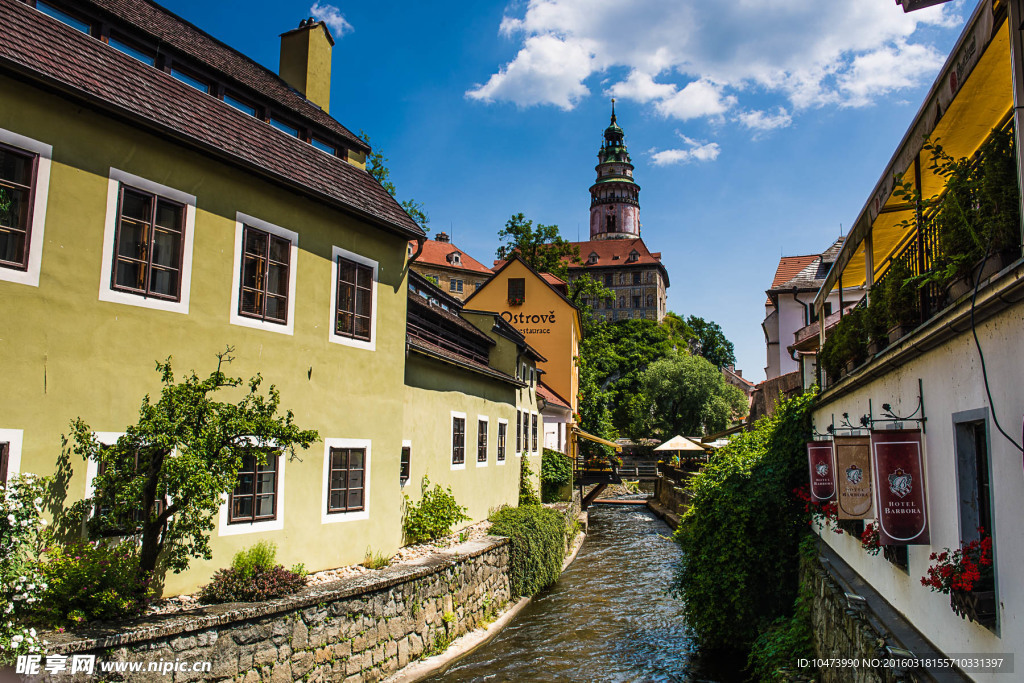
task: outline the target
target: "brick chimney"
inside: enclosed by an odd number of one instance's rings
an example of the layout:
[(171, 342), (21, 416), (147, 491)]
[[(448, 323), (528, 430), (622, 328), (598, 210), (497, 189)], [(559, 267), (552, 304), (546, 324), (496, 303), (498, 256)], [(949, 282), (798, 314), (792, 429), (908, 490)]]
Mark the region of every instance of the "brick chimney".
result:
[(435, 237), (435, 241), (445, 243), (450, 243), (450, 239), (448, 234), (444, 232), (438, 232)]
[(334, 40), (325, 23), (310, 18), (302, 21), (298, 28), (281, 34), (279, 75), (291, 86), (324, 111), (329, 112), (330, 95), (331, 59)]

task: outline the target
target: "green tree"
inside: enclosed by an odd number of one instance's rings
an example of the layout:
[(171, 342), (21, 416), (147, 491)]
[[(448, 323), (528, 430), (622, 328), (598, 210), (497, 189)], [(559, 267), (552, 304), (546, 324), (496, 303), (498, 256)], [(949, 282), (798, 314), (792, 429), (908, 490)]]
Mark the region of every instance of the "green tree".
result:
[[(578, 411), (581, 428), (589, 433), (608, 439), (617, 438), (618, 434), (613, 424), (611, 412), (611, 396), (602, 382), (614, 366), (615, 358), (611, 343), (611, 324), (593, 317), (591, 304), (595, 304), (599, 301), (613, 299), (613, 293), (602, 284), (585, 274), (570, 283), (568, 297), (580, 310), (582, 329), (583, 334), (579, 344), (579, 354), (576, 360), (579, 370)], [(588, 441), (580, 444), (585, 453), (598, 451), (610, 453), (610, 449)]]
[(140, 535), (139, 577), (149, 577), (160, 563), (177, 573), (185, 570), (191, 558), (212, 559), (208, 540), (224, 494), (233, 490), (244, 456), (253, 455), (263, 464), (269, 454), (284, 451), (293, 456), (295, 445), (306, 449), (319, 438), (317, 431), (301, 430), (294, 424), (292, 411), (279, 415), (280, 394), (272, 384), (265, 395), (259, 391), (263, 379), (256, 375), (236, 402), (219, 402), (213, 397), (224, 389), (230, 391), (243, 385), (243, 380), (225, 375), (223, 365), (232, 361), (230, 347), (218, 356), (217, 369), (202, 380), (194, 372), (176, 383), (169, 360), (156, 364), (163, 386), (155, 404), (148, 395), (143, 398), (138, 419), (113, 445), (101, 445), (88, 425), (79, 418), (72, 422), (73, 451), (97, 464), (98, 473), (94, 480), (94, 495), (85, 505), (103, 511), (89, 520), (90, 530), (96, 534), (113, 531)]
[(644, 372), (640, 380), (642, 399), (636, 407), (641, 413), (634, 417), (637, 424), (646, 427), (649, 434), (667, 439), (676, 434), (701, 434), (717, 432), (726, 428), (731, 417), (746, 412), (747, 402), (743, 392), (725, 382), (719, 370), (706, 359), (684, 353), (674, 353), (651, 364)]
[(687, 318), (686, 323), (693, 335), (690, 341), (690, 352), (695, 355), (701, 356), (705, 358), (718, 368), (735, 364), (734, 345), (726, 337), (720, 326), (716, 323), (692, 315)]
[(568, 273), (568, 262), (580, 263), (578, 247), (561, 237), (557, 225), (533, 224), (532, 220), (528, 220), (523, 213), (517, 213), (510, 217), (503, 229), (499, 231), (498, 236), (503, 243), (496, 251), (497, 259), (506, 260), (517, 254), (533, 268), (540, 273), (550, 273), (564, 279)]
[(690, 482), (691, 501), (674, 536), (683, 551), (672, 589), (682, 600), (686, 623), (691, 627), (701, 648), (745, 650), (780, 617), (791, 614), (797, 593), (798, 545), (808, 530), (809, 518), (793, 490), (807, 483), (805, 443), (811, 436), (810, 416), (815, 394), (809, 393), (779, 403), (774, 414), (758, 421), (753, 431), (735, 436)]
[[(378, 181), (389, 194), (397, 199), (397, 190), (390, 177), (390, 171), (387, 164), (389, 160), (380, 148), (372, 149), (367, 159), (367, 172)], [(410, 199), (400, 201), (401, 206), (417, 224), (426, 231), (429, 223), (429, 216), (425, 211), (423, 203)], [(360, 136), (369, 144), (371, 139), (364, 131), (360, 131)]]

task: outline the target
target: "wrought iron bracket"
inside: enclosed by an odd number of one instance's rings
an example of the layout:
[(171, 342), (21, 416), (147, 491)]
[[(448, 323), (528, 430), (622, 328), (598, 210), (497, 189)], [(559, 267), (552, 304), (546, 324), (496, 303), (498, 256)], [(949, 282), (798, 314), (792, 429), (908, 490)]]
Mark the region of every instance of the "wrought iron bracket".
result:
[(911, 422), (919, 425), (922, 432), (926, 434), (926, 423), (927, 419), (923, 400), (923, 382), (919, 377), (918, 382), (919, 395), (917, 408), (910, 415), (904, 416), (899, 415), (894, 412), (890, 403), (883, 403), (880, 418), (874, 418), (872, 403), (869, 398), (869, 413), (861, 418), (861, 423), (874, 430), (876, 424), (893, 424), (895, 429), (903, 429), (903, 423)]

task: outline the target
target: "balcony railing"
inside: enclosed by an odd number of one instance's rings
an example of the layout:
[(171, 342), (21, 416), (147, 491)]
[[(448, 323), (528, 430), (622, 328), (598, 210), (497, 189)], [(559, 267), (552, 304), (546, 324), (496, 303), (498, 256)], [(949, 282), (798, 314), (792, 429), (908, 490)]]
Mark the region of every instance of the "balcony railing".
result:
[[(902, 328), (907, 332), (932, 319), (964, 296), (964, 282), (972, 289), (987, 277), (993, 266), (1000, 263), (999, 254), (992, 254), (990, 248), (985, 274), (975, 265), (969, 276), (948, 282), (934, 275), (949, 265), (951, 254), (943, 253), (943, 237), (940, 230), (940, 215), (948, 188), (939, 195), (921, 203), (922, 209), (914, 218), (905, 223), (909, 233), (884, 262), (882, 273), (872, 284), (870, 298), (894, 288), (893, 276), (904, 280), (897, 288), (909, 288), (913, 293), (902, 300)], [(834, 337), (843, 347), (839, 355), (847, 354), (846, 365), (855, 367), (871, 360), (876, 353), (861, 351), (868, 347), (866, 339), (849, 339), (850, 335), (871, 335), (871, 320), (867, 309), (868, 297), (864, 297), (846, 316), (864, 316), (858, 324), (842, 320), (832, 331), (821, 354), (823, 366), (827, 361), (828, 348)], [(1021, 251), (1020, 234), (1018, 230), (1009, 245), (1003, 244), (1003, 253), (1009, 252), (1019, 259)], [(971, 193), (962, 203), (968, 204), (967, 211), (979, 211), (983, 199)], [(1005, 140), (1013, 141), (1013, 121), (1011, 117), (998, 130)], [(977, 153), (969, 163), (970, 174), (978, 173), (983, 160)], [(844, 373), (832, 372), (827, 378), (830, 385)], [(889, 345), (897, 341), (895, 333), (888, 336)], [(1012, 202), (1018, 208), (1020, 200), (1018, 195)], [(1017, 178), (1010, 181), (1015, 188)], [(959, 293), (953, 284), (960, 284)], [(879, 341), (876, 333), (873, 340)], [(986, 142), (993, 140), (994, 134)]]

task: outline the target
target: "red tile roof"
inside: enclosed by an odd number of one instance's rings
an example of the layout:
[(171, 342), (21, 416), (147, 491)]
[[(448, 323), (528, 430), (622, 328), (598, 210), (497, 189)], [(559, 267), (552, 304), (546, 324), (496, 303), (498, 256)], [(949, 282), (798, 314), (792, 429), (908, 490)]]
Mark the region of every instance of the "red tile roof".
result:
[(566, 281), (561, 278), (550, 273), (542, 273), (541, 275), (545, 280), (545, 281), (554, 286), (564, 286), (567, 284)]
[(553, 390), (542, 382), (538, 382), (537, 389), (537, 394), (541, 396), (549, 404), (571, 410), (570, 404)]
[(329, 115), (297, 93), (278, 75), (221, 42), (164, 8), (147, 0), (76, 0), (84, 6), (90, 5), (99, 8), (132, 25), (134, 30), (153, 37), (157, 42), (184, 53), (205, 67), (214, 69), (243, 86), (242, 96), (249, 90), (270, 99), (278, 106), (307, 119), (346, 140), (352, 148), (368, 151), (370, 146)]
[(411, 237), (423, 236), (423, 231), (370, 174), (291, 136), (114, 49), (15, 0), (0, 0), (0, 73), (11, 73), (108, 112), (156, 133), (256, 173), (392, 231)]
[[(479, 262), (451, 243), (428, 239), (424, 243), (422, 252), (415, 262), (419, 263), (439, 266), (486, 274), (493, 274), (492, 270)], [(448, 260), (448, 255), (458, 251), (461, 255), (461, 265), (456, 265)]]
[[(570, 268), (581, 268), (615, 266), (642, 264), (660, 264), (660, 251), (656, 254), (649, 251), (641, 238), (634, 239), (612, 239), (577, 242), (571, 243), (578, 247), (582, 264), (570, 264)], [(627, 264), (630, 253), (635, 250), (638, 255), (636, 261)], [(597, 260), (594, 264), (587, 261), (592, 253), (597, 255)]]
[(788, 281), (794, 277), (810, 263), (819, 258), (820, 254), (812, 254), (814, 255), (796, 256), (785, 256), (781, 258), (774, 278), (771, 287), (774, 288)]

